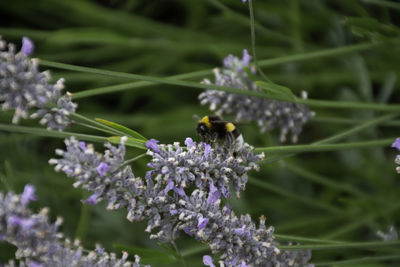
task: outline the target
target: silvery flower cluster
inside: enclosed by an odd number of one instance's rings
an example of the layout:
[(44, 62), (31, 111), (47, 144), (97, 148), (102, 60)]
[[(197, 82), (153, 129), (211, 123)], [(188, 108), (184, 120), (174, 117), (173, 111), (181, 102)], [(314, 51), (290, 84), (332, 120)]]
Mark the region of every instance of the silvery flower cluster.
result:
[[(310, 110), (307, 105), (302, 104), (263, 99), (258, 97), (233, 94), (228, 92), (212, 90), (206, 90), (199, 95), (199, 100), (202, 105), (209, 105), (210, 110), (215, 112), (217, 115), (230, 114), (235, 114), (235, 120), (238, 122), (250, 122), (255, 121), (263, 132), (278, 128), (280, 129), (280, 138), (281, 142), (285, 142), (290, 131), (291, 134), (291, 141), (295, 143), (298, 141), (298, 137), (302, 130), (303, 125), (316, 114)], [(251, 72), (255, 73), (255, 69), (250, 67), (251, 56), (244, 50), (242, 59), (231, 55), (224, 59), (223, 67), (214, 69), (215, 81), (213, 82), (208, 79), (204, 79), (203, 84), (214, 84), (220, 86), (226, 86), (245, 90), (256, 91), (260, 90), (244, 69), (249, 67)], [(302, 98), (307, 98), (307, 94), (303, 91)]]
[(135, 262), (131, 262), (127, 260), (128, 254), (124, 251), (122, 258), (118, 258), (115, 253), (107, 253), (101, 247), (97, 246), (96, 250), (89, 252), (79, 245), (79, 241), (72, 242), (67, 239), (61, 241), (63, 235), (57, 230), (62, 223), (62, 219), (58, 218), (54, 224), (49, 222), (47, 207), (43, 209), (38, 213), (33, 213), (28, 207), (29, 202), (36, 199), (35, 192), (35, 188), (31, 185), (26, 185), (23, 193), (21, 195), (10, 192), (6, 194), (0, 192), (0, 241), (11, 243), (17, 247), (16, 256), (20, 263), (16, 263), (13, 259), (5, 266), (18, 266), (43, 267), (66, 266), (97, 267), (139, 267), (140, 258), (135, 255)]
[[(392, 143), (392, 147), (398, 149), (396, 150), (400, 151), (400, 138), (398, 138)], [(394, 161), (397, 165), (400, 165), (400, 155), (397, 155)], [(396, 166), (396, 170), (400, 175), (400, 166), (398, 166), (397, 168)]]
[(384, 232), (380, 230), (376, 233), (378, 237), (385, 241), (389, 241), (398, 240), (398, 234), (395, 227), (393, 226), (391, 226), (387, 232)]
[[(109, 144), (105, 145), (107, 149), (103, 155), (95, 151), (92, 145), (71, 138), (66, 140), (66, 150), (55, 151), (62, 158), (49, 160), (57, 169), (76, 179), (75, 186), (82, 186), (93, 193), (85, 202), (95, 204), (102, 200), (107, 200), (109, 209), (126, 208), (128, 212), (127, 217), (130, 221), (148, 220), (146, 231), (150, 233), (150, 237), (165, 242), (170, 242), (176, 239), (179, 233), (183, 232), (210, 246), (212, 253), (220, 253), (220, 266), (306, 266), (311, 256), (310, 251), (279, 251), (273, 236), (273, 227), (266, 228), (265, 217), (261, 217), (258, 228), (249, 215), (236, 216), (228, 204), (222, 204), (223, 198), (230, 195), (223, 190), (229, 190), (229, 182), (239, 189), (244, 189), (248, 171), (257, 169), (256, 164), (263, 156), (254, 155), (251, 146), (246, 146), (233, 157), (221, 148), (213, 148), (203, 143), (196, 144), (189, 138), (185, 140), (186, 148), (182, 147), (177, 143), (170, 145), (160, 145), (153, 138), (145, 143), (149, 149), (147, 153), (152, 159), (148, 165), (151, 169), (144, 179), (134, 176), (130, 167), (124, 165), (125, 148), (123, 143), (117, 147)], [(206, 255), (203, 263), (213, 266), (211, 257)], [(232, 181), (228, 179), (237, 179), (240, 181)]]
[(40, 72), (38, 68), (38, 60), (29, 58), (29, 54), (33, 53), (34, 45), (28, 38), (24, 37), (21, 51), (17, 52), (14, 44), (6, 44), (6, 42), (0, 39), (0, 101), (3, 110), (14, 109), (13, 123), (18, 123), (21, 118), (27, 118), (31, 109), (36, 111), (31, 116), (31, 118), (40, 118), (40, 123), (50, 129), (62, 130), (72, 122), (68, 115), (76, 110), (77, 104), (72, 102), (70, 95), (61, 96), (61, 92), (64, 87), (64, 80), (60, 79), (54, 84), (49, 83), (51, 77), (49, 71)]
[[(186, 148), (181, 147), (178, 142), (171, 145), (162, 145), (152, 144), (154, 151), (150, 150), (146, 153), (153, 157), (148, 166), (153, 169), (147, 173), (145, 178), (152, 177), (156, 179), (161, 179), (166, 183), (172, 178), (176, 186), (184, 189), (194, 184), (196, 188), (203, 190), (213, 186), (226, 198), (230, 197), (229, 185), (232, 184), (237, 196), (237, 198), (244, 189), (248, 179), (247, 173), (252, 170), (258, 170), (259, 166), (256, 163), (264, 158), (264, 154), (253, 155), (253, 147), (245, 143), (243, 147), (237, 156), (233, 156), (225, 147), (217, 145), (213, 148), (207, 143), (200, 143), (198, 144), (188, 137), (185, 142)], [(148, 144), (155, 141), (151, 140)]]

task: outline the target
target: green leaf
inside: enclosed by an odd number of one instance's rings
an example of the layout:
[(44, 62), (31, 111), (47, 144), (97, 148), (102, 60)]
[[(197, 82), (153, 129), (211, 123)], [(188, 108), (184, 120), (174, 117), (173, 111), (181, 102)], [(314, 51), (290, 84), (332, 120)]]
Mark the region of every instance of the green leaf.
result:
[(382, 39), (396, 37), (400, 36), (400, 31), (395, 25), (389, 24), (384, 24), (380, 22), (374, 18), (368, 17), (347, 17), (345, 23), (352, 28), (351, 29), (355, 35), (362, 37), (374, 39)]
[[(147, 149), (145, 146), (145, 141), (143, 140), (128, 137), (127, 141), (125, 143), (126, 146), (134, 147), (147, 150)], [(121, 142), (121, 137), (119, 136), (112, 136), (107, 138), (108, 141), (115, 144), (120, 144)]]
[(172, 254), (166, 253), (166, 252), (154, 249), (145, 249), (132, 246), (128, 245), (118, 244), (113, 244), (113, 247), (118, 250), (127, 252), (131, 255), (138, 254), (141, 258), (141, 263), (148, 264), (168, 264), (175, 263), (179, 260)]
[(174, 250), (169, 246), (163, 243), (159, 242), (157, 242), (157, 245), (161, 247), (167, 251), (165, 252), (169, 252), (167, 253), (174, 255), (175, 258), (178, 259), (181, 257), (175, 252), (177, 251)]
[(257, 80), (256, 85), (265, 91), (271, 98), (284, 101), (286, 100), (291, 101), (295, 101), (296, 97), (290, 89), (286, 87), (275, 84), (270, 82), (262, 81), (258, 81)]
[(147, 141), (147, 138), (135, 131), (119, 124), (114, 122), (108, 121), (100, 118), (96, 118), (95, 120), (100, 123), (104, 125), (108, 126), (114, 129), (124, 133), (129, 137), (130, 137), (142, 140)]

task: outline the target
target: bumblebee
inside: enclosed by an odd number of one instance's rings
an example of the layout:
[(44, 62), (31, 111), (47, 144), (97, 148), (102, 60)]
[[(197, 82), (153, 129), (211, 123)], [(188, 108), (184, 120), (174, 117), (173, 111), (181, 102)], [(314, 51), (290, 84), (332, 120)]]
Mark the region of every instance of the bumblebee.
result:
[(197, 133), (200, 135), (204, 142), (211, 144), (218, 142), (223, 142), (230, 150), (234, 152), (239, 151), (243, 147), (244, 141), (243, 136), (237, 128), (233, 123), (222, 120), (222, 118), (218, 116), (205, 116), (199, 120), (197, 126)]

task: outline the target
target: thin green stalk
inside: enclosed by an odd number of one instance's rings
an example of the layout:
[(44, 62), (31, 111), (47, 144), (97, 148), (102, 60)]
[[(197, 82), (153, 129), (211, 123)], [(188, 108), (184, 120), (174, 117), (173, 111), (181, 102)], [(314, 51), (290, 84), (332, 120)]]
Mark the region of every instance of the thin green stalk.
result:
[(308, 249), (317, 250), (343, 249), (356, 248), (354, 249), (372, 248), (376, 247), (378, 248), (384, 246), (396, 246), (400, 245), (400, 240), (395, 240), (397, 241), (384, 241), (362, 242), (349, 242), (333, 244), (329, 244), (307, 245), (298, 245), (280, 246), (279, 248), (283, 249), (292, 250)]
[(0, 130), (11, 132), (24, 133), (47, 137), (64, 138), (74, 136), (79, 139), (87, 141), (103, 143), (107, 141), (107, 138), (102, 136), (90, 135), (71, 132), (67, 132), (63, 131), (63, 132), (52, 130), (47, 130), (42, 128), (11, 125), (5, 124), (0, 124)]
[(344, 244), (348, 242), (334, 240), (322, 239), (311, 238), (295, 236), (290, 235), (274, 234), (274, 237), (281, 240), (291, 241), (306, 242), (318, 243), (335, 244)]
[(317, 262), (313, 262), (314, 266), (334, 266), (345, 265), (349, 266), (353, 264), (359, 264), (372, 262), (385, 261), (399, 259), (400, 255), (398, 254), (394, 254), (396, 255), (373, 256), (369, 256), (360, 258), (356, 258), (347, 260), (328, 262), (323, 262), (319, 263)]
[(75, 235), (80, 241), (84, 242), (87, 230), (87, 227), (89, 223), (90, 215), (90, 211), (91, 207), (89, 205), (85, 204), (83, 204), (82, 206), (81, 204), (81, 209)]
[(183, 266), (187, 267), (187, 265), (185, 261), (183, 256), (182, 255), (182, 254), (178, 248), (174, 241), (171, 241), (171, 243), (176, 252), (179, 256), (182, 262)]
[(399, 114), (395, 113), (397, 114), (388, 114), (372, 120), (367, 121), (363, 123), (348, 130), (344, 131), (340, 133), (324, 139), (312, 143), (312, 145), (324, 144), (331, 143), (335, 142), (348, 136), (361, 131), (365, 129), (382, 123), (386, 121), (390, 120), (399, 115)]
[(290, 153), (297, 152), (295, 153), (306, 152), (312, 152), (331, 151), (335, 151), (348, 149), (359, 148), (366, 148), (380, 146), (386, 146), (392, 144), (396, 137), (391, 138), (369, 141), (346, 143), (331, 144), (313, 145), (314, 144), (308, 145), (292, 145), (284, 146), (266, 147), (256, 148), (254, 152), (278, 153)]
[(324, 203), (316, 202), (314, 199), (293, 193), (270, 183), (256, 179), (249, 179), (248, 183), (257, 186), (274, 192), (278, 194), (294, 200), (316, 208), (330, 212), (336, 214), (340, 214), (344, 211), (328, 204)]
[(135, 157), (125, 161), (122, 165), (123, 166), (125, 166), (143, 157), (147, 155), (146, 153), (143, 153)]
[[(261, 92), (246, 90), (224, 86), (211, 85), (187, 81), (178, 80), (170, 78), (164, 78), (119, 72), (118, 72), (87, 67), (73, 65), (42, 60), (39, 62), (46, 66), (77, 71), (80, 71), (105, 75), (111, 76), (122, 77), (147, 81), (152, 82), (174, 85), (185, 87), (189, 87), (194, 89), (205, 90), (212, 89), (210, 90), (224, 91), (236, 94), (252, 96), (269, 99), (274, 99), (281, 100), (277, 98), (271, 98), (271, 96)], [(363, 109), (388, 112), (389, 111), (400, 111), (400, 105), (392, 104), (388, 104), (370, 103), (337, 101), (319, 100), (296, 98), (298, 99), (289, 100), (285, 99), (285, 101), (306, 104), (313, 107), (338, 108), (341, 109)], [(109, 88), (105, 91), (103, 87), (102, 93), (106, 93)], [(88, 94), (84, 95), (88, 97)]]
[(202, 245), (199, 245), (195, 246), (188, 248), (184, 250), (182, 250), (182, 255), (183, 257), (187, 257), (200, 253), (207, 251), (211, 250), (210, 249), (208, 246)]
[(268, 81), (270, 81), (269, 79), (264, 73), (260, 67), (257, 59), (256, 52), (256, 46), (255, 27), (255, 22), (254, 15), (253, 2), (252, 0), (248, 0), (250, 17), (250, 21), (251, 37), (251, 44), (253, 57), (256, 67), (262, 78)]
[[(311, 122), (320, 123), (327, 123), (338, 124), (353, 125), (357, 123), (364, 123), (369, 122), (369, 120), (361, 119), (344, 118), (338, 117), (329, 117), (321, 116), (317, 116), (313, 118), (312, 118)], [(400, 120), (394, 120), (392, 121), (388, 121), (384, 122), (381, 124), (382, 126), (393, 127), (399, 127), (400, 125)]]

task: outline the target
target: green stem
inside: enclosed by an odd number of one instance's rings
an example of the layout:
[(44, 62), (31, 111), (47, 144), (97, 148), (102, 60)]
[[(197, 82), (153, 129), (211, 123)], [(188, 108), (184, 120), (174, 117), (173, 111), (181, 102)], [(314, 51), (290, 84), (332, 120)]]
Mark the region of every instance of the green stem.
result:
[(335, 142), (348, 136), (361, 131), (365, 129), (382, 123), (386, 121), (390, 120), (399, 115), (399, 114), (395, 113), (397, 114), (388, 114), (375, 119), (369, 121), (365, 121), (365, 122), (348, 130), (344, 131), (340, 133), (324, 139), (318, 141), (313, 143), (312, 145), (331, 143)]
[(47, 137), (64, 138), (65, 138), (73, 136), (81, 140), (103, 143), (107, 141), (107, 138), (102, 136), (90, 135), (71, 132), (63, 132), (52, 130), (47, 130), (42, 128), (34, 127), (19, 126), (3, 124), (0, 124), (0, 130), (11, 132), (24, 133), (30, 134)]
[(266, 147), (256, 148), (254, 152), (278, 153), (290, 153), (297, 152), (295, 153), (306, 152), (334, 151), (349, 149), (356, 148), (364, 148), (380, 146), (386, 146), (392, 144), (396, 137), (384, 139), (369, 141), (360, 142), (344, 143), (333, 144), (313, 145), (314, 144), (308, 145), (292, 145), (284, 146)]
[(392, 1), (380, 0), (362, 0), (362, 2), (366, 3), (379, 5), (381, 6), (395, 9), (400, 10), (400, 4)]
[(278, 248), (282, 249), (293, 250), (307, 249), (318, 250), (339, 249), (358, 248), (358, 249), (375, 247), (388, 246), (396, 246), (400, 245), (400, 240), (395, 240), (397, 241), (384, 241), (362, 242), (349, 242), (333, 244), (329, 244), (307, 245), (297, 245), (281, 246)]
[(125, 136), (126, 134), (113, 128), (100, 123), (94, 120), (88, 118), (82, 115), (75, 113), (70, 113), (70, 117), (73, 119), (84, 122), (88, 123), (94, 126), (95, 127), (91, 127), (100, 131), (113, 135), (121, 136)]
[(183, 256), (182, 255), (182, 254), (178, 248), (174, 241), (171, 241), (171, 243), (176, 252), (179, 256), (182, 262), (183, 266), (187, 267), (187, 265), (185, 261)]
[(87, 227), (89, 222), (90, 216), (90, 206), (86, 204), (84, 204), (81, 206), (81, 210), (80, 214), (76, 231), (75, 235), (80, 241), (84, 242), (85, 237), (86, 235)]
[(148, 154), (145, 153), (141, 154), (135, 157), (125, 161), (122, 165), (123, 166), (125, 166), (143, 157), (147, 155)]
[[(321, 123), (325, 123), (340, 124), (353, 125), (357, 123), (365, 123), (369, 122), (369, 120), (359, 119), (343, 118), (337, 117), (332, 117), (316, 116), (310, 121), (312, 122)], [(400, 120), (394, 120), (392, 121), (387, 121), (381, 124), (382, 126), (399, 127), (400, 127)]]
[(258, 71), (260, 73), (261, 77), (267, 81), (270, 81), (259, 66), (256, 54), (256, 47), (255, 42), (256, 44), (255, 29), (255, 22), (254, 15), (253, 2), (252, 0), (248, 0), (249, 6), (250, 20), (251, 38), (251, 43), (253, 58)]
[(322, 239), (310, 238), (295, 236), (290, 235), (274, 234), (274, 237), (281, 240), (293, 241), (304, 242), (320, 243), (335, 244), (343, 244), (347, 242), (342, 241), (332, 240)]
[[(373, 256), (369, 256), (365, 257), (352, 259), (339, 261), (316, 263), (314, 263), (314, 266), (332, 266), (345, 265), (349, 266), (353, 264), (358, 264), (371, 262), (384, 261), (398, 259), (400, 258), (400, 257), (399, 253), (395, 255)], [(358, 265), (356, 266), (360, 266), (362, 265)]]

